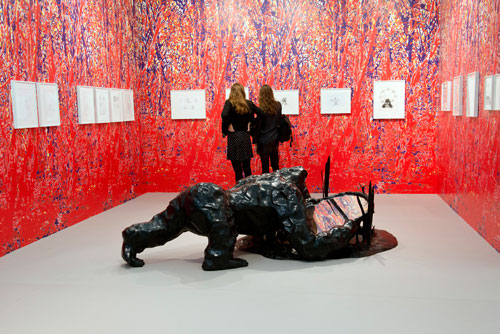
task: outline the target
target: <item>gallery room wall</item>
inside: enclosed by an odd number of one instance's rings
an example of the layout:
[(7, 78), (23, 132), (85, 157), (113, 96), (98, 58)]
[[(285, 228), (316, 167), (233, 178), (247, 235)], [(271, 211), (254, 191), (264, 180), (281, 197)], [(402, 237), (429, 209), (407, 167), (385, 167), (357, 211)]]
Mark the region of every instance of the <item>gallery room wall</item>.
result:
[[(132, 7), (124, 2), (106, 1), (12, 1), (0, 0), (0, 256), (4, 254), (105, 210), (134, 197), (140, 159), (139, 127), (137, 122), (78, 125), (76, 85), (135, 89), (136, 79), (134, 45), (132, 38)], [(10, 80), (16, 80), (58, 83), (59, 92), (61, 125), (56, 127), (43, 127), (30, 129), (14, 129), (11, 109)]]
[[(294, 127), (293, 146), (281, 145), (280, 166), (303, 165), (309, 172), (308, 183), (313, 192), (321, 189), (321, 172), (328, 156), (332, 158), (331, 179), (332, 191), (357, 190), (360, 183), (375, 182), (378, 192), (413, 193), (437, 193), (440, 175), (436, 163), (436, 116), (439, 86), (437, 77), (439, 37), (437, 1), (211, 1), (159, 1), (136, 6), (137, 21), (135, 26), (139, 41), (138, 65), (142, 82), (139, 103), (143, 141), (142, 148), (141, 191), (178, 191), (195, 182), (208, 181), (227, 187), (234, 183), (234, 174), (226, 155), (226, 140), (221, 137), (220, 116), (225, 98), (225, 90), (237, 81), (249, 88), (250, 98), (255, 101), (261, 84), (268, 84), (277, 89), (299, 89), (300, 115), (290, 117)], [(373, 80), (406, 80), (406, 120), (372, 121)], [(206, 120), (171, 120), (170, 91), (185, 89), (206, 89), (207, 116)], [(353, 88), (352, 113), (348, 115), (320, 115), (320, 88)], [(252, 164), (254, 172), (260, 173), (260, 161), (257, 157)]]
[(500, 111), (484, 110), (484, 76), (500, 73), (500, 1), (496, 0), (468, 1), (442, 0), (440, 10), (441, 44), (439, 77), (441, 82), (452, 80), (459, 75), (466, 77), (468, 73), (479, 72), (480, 77), (479, 98), (479, 117), (465, 117), (465, 111), (467, 90), (464, 83), (462, 104), (464, 109), (464, 116), (453, 116), (451, 112), (440, 112), (438, 119), (438, 160), (443, 169), (443, 183), (441, 191), (443, 199), (495, 248), (500, 252)]

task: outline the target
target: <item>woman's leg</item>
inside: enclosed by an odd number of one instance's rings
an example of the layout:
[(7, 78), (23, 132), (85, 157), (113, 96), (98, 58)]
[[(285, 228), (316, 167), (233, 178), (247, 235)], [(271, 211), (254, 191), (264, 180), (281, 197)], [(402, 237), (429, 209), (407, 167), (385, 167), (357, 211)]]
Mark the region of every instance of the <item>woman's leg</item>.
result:
[(231, 161), (235, 175), (236, 182), (243, 178), (242, 162), (238, 160), (231, 160)]
[(262, 174), (269, 173), (269, 154), (261, 154), (260, 157), (261, 157), (262, 173)]
[(277, 148), (275, 149), (277, 150), (273, 150), (270, 155), (271, 164), (273, 171), (273, 172), (279, 170), (279, 152)]
[(242, 161), (243, 170), (244, 170), (245, 177), (252, 175), (251, 168), (250, 159), (247, 159)]

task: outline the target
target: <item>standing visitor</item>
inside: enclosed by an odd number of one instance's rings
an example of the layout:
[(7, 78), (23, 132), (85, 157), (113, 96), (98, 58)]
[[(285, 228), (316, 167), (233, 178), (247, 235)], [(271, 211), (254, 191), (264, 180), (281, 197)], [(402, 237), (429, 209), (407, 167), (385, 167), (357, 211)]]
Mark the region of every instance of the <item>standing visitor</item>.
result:
[(253, 102), (246, 100), (244, 88), (240, 83), (234, 83), (231, 88), (229, 98), (225, 102), (224, 107), (221, 115), (222, 119), (222, 128), (223, 136), (227, 136), (227, 158), (231, 161), (235, 174), (236, 182), (243, 178), (252, 175), (251, 171), (250, 160), (253, 156), (252, 144), (250, 134), (250, 127), (254, 120), (254, 114), (258, 112), (258, 109)]

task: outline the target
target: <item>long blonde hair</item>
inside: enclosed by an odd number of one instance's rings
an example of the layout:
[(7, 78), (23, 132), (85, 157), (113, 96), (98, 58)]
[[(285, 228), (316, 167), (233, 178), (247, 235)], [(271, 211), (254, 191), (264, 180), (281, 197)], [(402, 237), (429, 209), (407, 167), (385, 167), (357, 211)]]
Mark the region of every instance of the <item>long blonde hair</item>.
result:
[(264, 85), (260, 88), (259, 95), (259, 105), (260, 109), (264, 111), (267, 114), (273, 115), (277, 113), (278, 107), (278, 102), (275, 100), (272, 88), (268, 85)]
[(245, 95), (244, 87), (240, 84), (236, 83), (232, 85), (228, 99), (235, 109), (238, 114), (246, 114), (250, 112), (250, 110), (247, 103)]

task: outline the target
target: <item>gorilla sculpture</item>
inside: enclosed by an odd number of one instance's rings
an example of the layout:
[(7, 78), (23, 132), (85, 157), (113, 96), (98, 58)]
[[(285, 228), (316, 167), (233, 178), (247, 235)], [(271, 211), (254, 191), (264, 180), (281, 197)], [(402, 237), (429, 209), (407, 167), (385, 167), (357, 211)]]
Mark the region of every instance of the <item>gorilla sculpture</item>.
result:
[(171, 201), (166, 209), (152, 218), (149, 222), (132, 225), (123, 231), (122, 257), (130, 266), (139, 267), (144, 265), (144, 261), (137, 258), (137, 254), (148, 248), (162, 245), (187, 231), (209, 237), (202, 266), (203, 270), (220, 270), (248, 266), (247, 260), (232, 257), (238, 234), (245, 234), (261, 241), (261, 245), (253, 250), (266, 256), (274, 258), (289, 258), (307, 260), (320, 260), (333, 257), (351, 243), (353, 239), (358, 243), (358, 235), (362, 236), (362, 243), (369, 248), (372, 231), (372, 218), (374, 211), (374, 196), (373, 189), (370, 184), (368, 195), (364, 192), (351, 192), (320, 199), (312, 199), (305, 184), (307, 173), (303, 167), (291, 167), (267, 174), (249, 177), (241, 180), (232, 188), (227, 191), (212, 183), (200, 183), (188, 188)]

